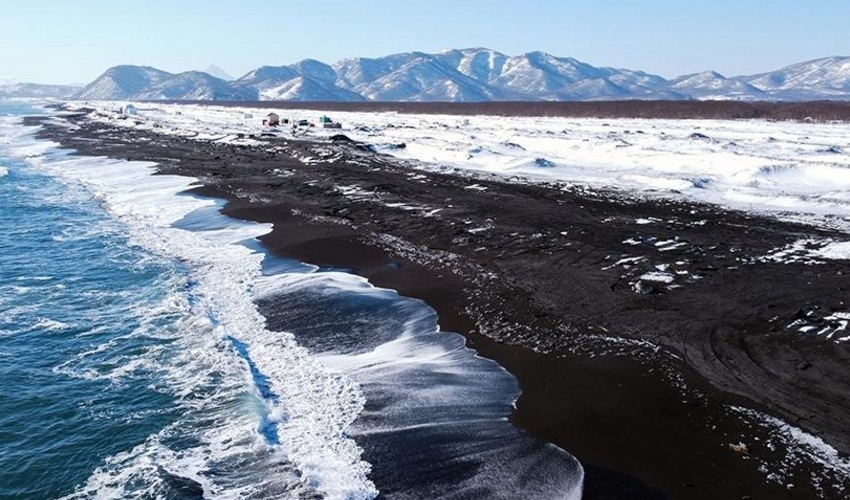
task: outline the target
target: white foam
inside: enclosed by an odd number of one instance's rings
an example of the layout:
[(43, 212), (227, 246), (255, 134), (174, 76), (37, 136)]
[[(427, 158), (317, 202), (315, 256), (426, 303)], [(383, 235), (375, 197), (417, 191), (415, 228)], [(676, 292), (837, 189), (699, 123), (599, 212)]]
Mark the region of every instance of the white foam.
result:
[(40, 318), (34, 325), (35, 328), (43, 330), (52, 331), (60, 331), (70, 329), (71, 325), (67, 323), (49, 318)]
[[(328, 498), (371, 498), (376, 492), (367, 475), (370, 466), (360, 459), (360, 450), (346, 432), (364, 404), (356, 384), (346, 377), (330, 371), (295, 343), (291, 335), (268, 332), (249, 291), (260, 274), (261, 255), (234, 243), (266, 233), (271, 226), (259, 224), (196, 233), (176, 228), (172, 225), (195, 210), (210, 206), (215, 201), (179, 195), (196, 181), (190, 178), (153, 174), (153, 164), (44, 154), (47, 149), (36, 143), (23, 147), (11, 146), (14, 154), (44, 171), (70, 182), (85, 185), (110, 215), (125, 225), (131, 243), (155, 254), (187, 264), (193, 284), (193, 305), (173, 296), (164, 308), (187, 315), (171, 337), (186, 345), (180, 360), (165, 362), (153, 352), (126, 361), (106, 372), (89, 369), (78, 372), (71, 364), (57, 370), (79, 376), (118, 380), (141, 370), (166, 371), (160, 375), (170, 381), (166, 390), (187, 399), (207, 375), (219, 370), (231, 377), (219, 390), (221, 397), (207, 402), (188, 400), (183, 403), (200, 405), (185, 418), (203, 418), (204, 410), (223, 416), (204, 433), (201, 445), (177, 453), (161, 443), (180, 429), (164, 429), (135, 449), (110, 458), (73, 497), (120, 498), (128, 494), (122, 487), (132, 477), (156, 491), (160, 467), (182, 477), (188, 477), (203, 485), (205, 493), (222, 498), (242, 498), (245, 492), (233, 475), (208, 468), (234, 454), (263, 456), (271, 472), (282, 463), (292, 463), (301, 475), (295, 482)], [(247, 364), (227, 346), (229, 336), (245, 343), (252, 361), (268, 381), (278, 401), (257, 400), (267, 407), (258, 413), (234, 396), (254, 389)], [(277, 424), (277, 445), (267, 444), (259, 434), (260, 419), (268, 417)], [(243, 405), (241, 417), (224, 416), (222, 408)], [(266, 487), (279, 479), (259, 478), (251, 488)], [(133, 334), (148, 334), (144, 321), (141, 329)], [(84, 365), (85, 355), (76, 362)], [(161, 313), (150, 311), (151, 318)]]
[[(554, 494), (566, 498), (580, 498), (583, 475), (581, 465), (570, 455), (553, 446), (531, 449), (527, 448), (533, 441), (515, 428), (506, 419), (514, 399), (519, 393), (515, 380), (496, 363), (477, 357), (475, 351), (468, 349), (462, 336), (440, 331), (435, 312), (420, 301), (399, 297), (395, 292), (375, 288), (362, 277), (340, 272), (307, 272), (300, 274), (290, 273), (263, 278), (254, 289), (259, 298), (301, 296), (309, 293), (310, 303), (321, 309), (332, 296), (369, 295), (382, 302), (374, 307), (385, 311), (392, 320), (373, 324), (367, 322), (362, 328), (371, 332), (375, 329), (387, 334), (375, 347), (352, 353), (327, 345), (317, 355), (322, 363), (356, 380), (373, 403), (351, 427), (352, 436), (368, 439), (373, 436), (383, 443), (392, 442), (387, 435), (405, 443), (420, 441), (423, 427), (445, 453), (435, 453), (438, 447), (419, 453), (429, 458), (426, 464), (417, 462), (416, 454), (403, 450), (387, 453), (393, 457), (409, 454), (410, 469), (396, 474), (397, 478), (416, 473), (418, 466), (451, 474), (460, 463), (482, 463), (481, 471), (450, 485), (452, 492), (492, 487), (492, 498), (552, 498)], [(320, 334), (332, 337), (338, 327), (350, 336), (357, 328), (337, 318), (319, 320), (346, 323), (335, 326), (324, 324)], [(484, 470), (497, 470), (511, 463), (510, 470), (502, 470), (497, 479), (489, 478)], [(546, 480), (528, 481), (526, 474), (538, 474)], [(446, 486), (436, 480), (429, 491)], [(276, 306), (286, 312), (288, 305), (275, 301)], [(463, 443), (454, 448), (453, 438)]]
[(12, 116), (0, 116), (0, 144), (3, 144), (7, 154), (16, 158), (36, 158), (59, 145), (48, 141), (36, 140), (33, 136), (34, 132), (38, 130), (38, 127), (28, 127), (21, 124), (20, 118)]

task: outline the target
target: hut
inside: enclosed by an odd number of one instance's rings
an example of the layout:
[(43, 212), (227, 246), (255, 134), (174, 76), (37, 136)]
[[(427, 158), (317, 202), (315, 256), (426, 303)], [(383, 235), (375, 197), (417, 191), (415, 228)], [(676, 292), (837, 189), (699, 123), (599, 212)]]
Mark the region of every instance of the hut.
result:
[(268, 126), (279, 126), (280, 124), (280, 118), (278, 114), (274, 113), (269, 113), (266, 120), (265, 121)]
[(323, 128), (341, 128), (341, 124), (333, 121), (331, 118), (326, 115), (324, 115), (319, 118), (319, 122)]
[(134, 115), (138, 114), (138, 110), (135, 106), (131, 104), (127, 104), (122, 110), (122, 114), (127, 115)]

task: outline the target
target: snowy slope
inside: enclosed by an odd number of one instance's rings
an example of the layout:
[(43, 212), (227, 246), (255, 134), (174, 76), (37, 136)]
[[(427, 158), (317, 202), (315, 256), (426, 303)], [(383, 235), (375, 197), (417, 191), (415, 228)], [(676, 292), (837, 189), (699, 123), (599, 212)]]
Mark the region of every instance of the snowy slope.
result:
[(109, 99), (138, 99), (140, 94), (150, 91), (152, 87), (174, 76), (170, 73), (150, 67), (121, 65), (109, 69), (75, 95), (75, 98), (96, 100)]
[[(609, 73), (607, 80), (619, 86), (628, 90), (639, 97), (646, 95), (665, 92), (668, 82), (662, 77), (644, 72), (622, 69), (605, 68)], [(673, 93), (669, 98), (680, 99), (686, 98), (685, 96)]]
[(728, 78), (714, 71), (707, 71), (701, 73), (681, 76), (669, 82), (669, 90), (685, 93), (698, 99), (733, 100), (742, 100), (765, 99), (769, 96), (763, 91), (739, 78)]
[(742, 78), (748, 83), (764, 91), (773, 98), (789, 100), (822, 99), (850, 99), (850, 57), (830, 57), (805, 62), (788, 66), (775, 71)]
[(434, 57), (443, 63), (454, 68), (462, 74), (487, 85), (494, 85), (503, 71), (509, 57), (501, 53), (485, 48), (469, 48), (471, 49), (447, 50), (434, 55)]
[[(390, 60), (387, 64), (373, 64), (364, 68), (363, 61), (355, 61), (354, 71), (345, 67), (345, 78), (341, 78), (342, 82), (362, 81), (351, 88), (371, 101), (488, 101), (498, 97), (499, 93), (477, 80), (466, 75), (432, 55), (420, 53), (411, 53)], [(362, 77), (369, 73), (374, 79), (369, 80)]]
[(337, 77), (336, 72), (332, 66), (313, 59), (305, 59), (289, 66), (299, 75), (319, 81), (326, 82), (335, 85)]
[(235, 84), (256, 89), (262, 95), (265, 90), (281, 85), (283, 83), (299, 76), (298, 72), (290, 66), (262, 66), (235, 80)]
[(311, 59), (307, 59), (294, 64), (285, 66), (264, 66), (248, 73), (233, 83), (253, 89), (261, 100), (326, 101), (363, 101), (363, 97), (356, 93), (346, 89), (338, 87), (335, 82), (337, 78), (334, 68), (322, 62)]
[(361, 101), (365, 100), (360, 94), (336, 87), (333, 83), (305, 76), (297, 76), (277, 86), (264, 89), (259, 95), (262, 100), (310, 101)]
[(416, 60), (429, 57), (426, 53), (416, 52), (394, 54), (379, 58), (365, 58), (361, 57), (345, 59), (335, 63), (333, 67), (337, 75), (337, 86), (353, 90), (360, 86), (369, 84), (375, 81), (388, 76)]
[(519, 56), (510, 58), (506, 61), (501, 74), (495, 79), (494, 84), (524, 95), (536, 95), (543, 99), (552, 100), (559, 98), (558, 94), (566, 87), (579, 81), (600, 79), (607, 76), (604, 71), (571, 58), (559, 58), (543, 52), (533, 52)]
[(554, 94), (554, 100), (609, 100), (633, 98), (634, 94), (626, 89), (613, 83), (609, 80), (604, 78), (598, 78), (594, 79), (586, 79), (568, 85)]
[(257, 94), (252, 88), (236, 85), (203, 72), (195, 71), (190, 71), (170, 77), (152, 86), (147, 90), (136, 95), (134, 99), (147, 100), (257, 100)]

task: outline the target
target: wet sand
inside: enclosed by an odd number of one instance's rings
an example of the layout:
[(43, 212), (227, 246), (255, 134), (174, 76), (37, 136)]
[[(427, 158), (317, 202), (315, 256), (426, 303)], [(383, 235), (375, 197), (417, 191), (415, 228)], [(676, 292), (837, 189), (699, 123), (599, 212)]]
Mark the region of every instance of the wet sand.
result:
[[(87, 154), (159, 162), (161, 172), (202, 178), (198, 193), (230, 200), (224, 210), (230, 216), (274, 224), (274, 231), (261, 240), (272, 253), (320, 265), (349, 268), (380, 286), (422, 299), (438, 311), (441, 329), (460, 332), (481, 355), (495, 359), (518, 379), (522, 391), (512, 422), (578, 456), (588, 471), (584, 498), (815, 498), (815, 488), (798, 480), (792, 488), (767, 481), (758, 464), (777, 453), (761, 445), (767, 438), (729, 413), (730, 404), (774, 414), (819, 436), (843, 452), (850, 450), (845, 422), (850, 421), (850, 353), (846, 346), (781, 330), (806, 308), (827, 311), (843, 307), (845, 263), (811, 266), (747, 260), (807, 236), (844, 238), (829, 232), (701, 205), (621, 198), (617, 195), (561, 185), (525, 185), (416, 170), (343, 141), (325, 144), (271, 139), (281, 150), (208, 143), (106, 127), (72, 117), (82, 127), (74, 132), (47, 124), (40, 135)], [(660, 258), (652, 242), (675, 239), (685, 244), (662, 255), (689, 279), (671, 291), (651, 282), (635, 287), (635, 276), (651, 271)], [(328, 149), (345, 160), (302, 164), (295, 156), (321, 157)], [(627, 269), (615, 263), (625, 255), (646, 258)], [(344, 196), (339, 186), (357, 186), (366, 196)], [(746, 456), (727, 445), (741, 441), (750, 445)], [(659, 220), (649, 228), (635, 221), (651, 217)], [(427, 207), (433, 215), (403, 207)], [(626, 245), (630, 238), (647, 244)]]

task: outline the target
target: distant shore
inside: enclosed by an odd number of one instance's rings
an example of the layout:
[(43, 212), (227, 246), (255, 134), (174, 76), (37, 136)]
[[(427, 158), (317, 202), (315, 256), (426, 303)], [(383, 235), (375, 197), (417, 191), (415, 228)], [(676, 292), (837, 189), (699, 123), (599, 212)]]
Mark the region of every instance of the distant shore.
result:
[[(441, 327), (464, 334), (472, 347), (501, 364), (518, 379), (523, 392), (512, 421), (575, 455), (587, 466), (586, 499), (631, 498), (815, 498), (813, 487), (798, 480), (794, 487), (767, 481), (758, 464), (775, 452), (765, 446), (768, 436), (728, 412), (731, 405), (773, 413), (821, 437), (844, 453), (850, 452), (850, 439), (843, 423), (850, 420), (850, 354), (845, 346), (775, 333), (771, 317), (793, 318), (802, 302), (832, 301), (844, 291), (844, 264), (817, 265), (766, 263), (741, 267), (738, 254), (761, 255), (805, 236), (836, 236), (826, 231), (696, 204), (622, 199), (613, 194), (549, 185), (510, 184), (494, 179), (471, 180), (465, 177), (416, 171), (426, 179), (411, 179), (410, 171), (388, 157), (365, 152), (343, 142), (319, 145), (370, 166), (317, 161), (307, 167), (296, 158), (315, 155), (316, 143), (271, 138), (281, 150), (210, 143), (92, 124), (81, 115), (67, 117), (81, 127), (76, 130), (45, 123), (40, 135), (84, 154), (158, 162), (160, 172), (202, 178), (204, 193), (229, 199), (226, 215), (275, 224), (263, 242), (273, 253), (315, 264), (353, 268), (376, 284), (422, 299), (437, 310)], [(623, 283), (611, 257), (621, 254), (624, 241), (642, 234), (638, 219), (657, 218), (656, 237), (691, 242), (687, 247), (669, 250), (669, 259), (700, 278), (674, 293), (652, 290), (636, 293)], [(354, 202), (340, 195), (335, 186), (357, 185), (404, 204), (441, 207), (440, 217), (415, 217), (386, 203)], [(344, 109), (312, 103), (291, 109)], [(445, 104), (457, 114), (472, 113), (471, 107)], [(633, 252), (650, 254), (651, 246), (636, 246)], [(490, 226), (488, 232), (469, 232), (469, 227)], [(513, 103), (480, 103), (489, 109)], [(730, 445), (745, 443), (746, 454)]]
[(481, 115), (515, 117), (533, 117), (537, 116), (611, 119), (620, 118), (673, 119), (749, 119), (807, 121), (850, 121), (850, 101), (814, 101), (792, 102), (715, 100), (698, 101), (694, 100), (678, 101), (640, 100), (606, 101), (500, 101), (459, 103), (443, 102), (323, 102), (273, 101), (207, 101), (155, 101), (151, 102), (213, 106), (246, 107), (291, 110), (322, 110), (330, 112), (392, 112), (410, 114)]

